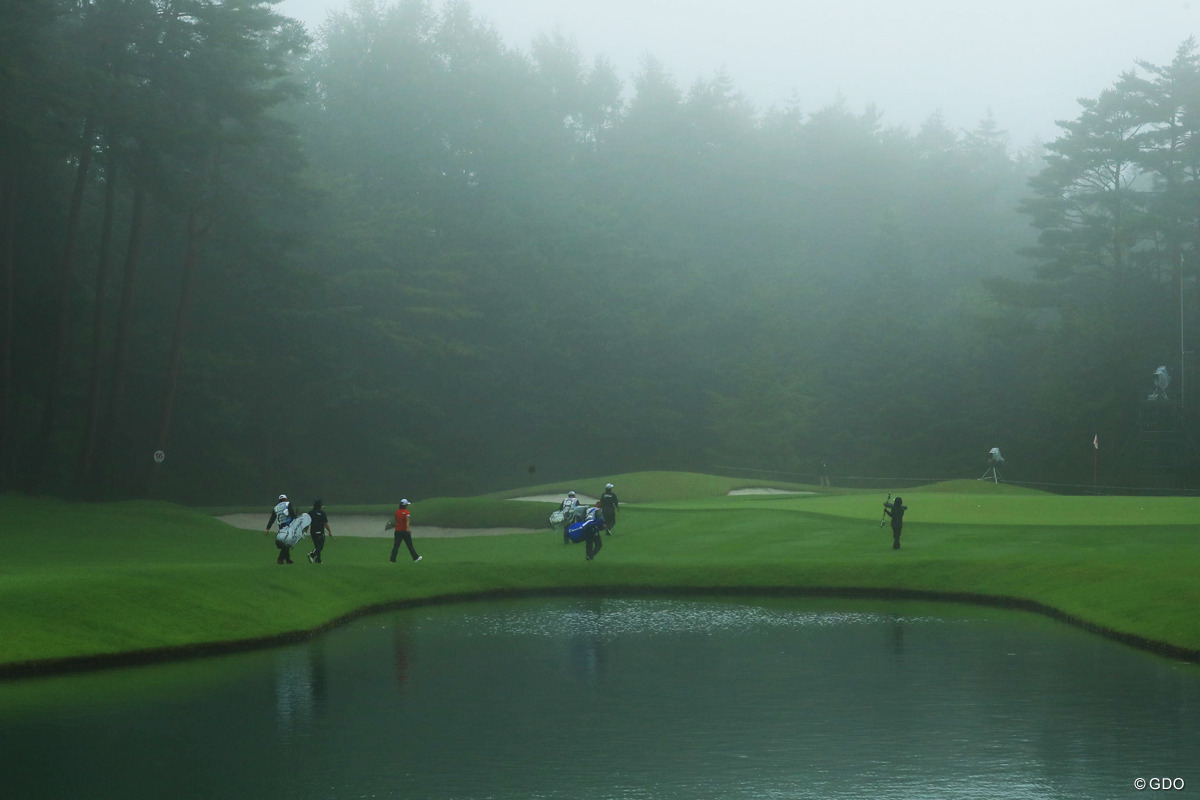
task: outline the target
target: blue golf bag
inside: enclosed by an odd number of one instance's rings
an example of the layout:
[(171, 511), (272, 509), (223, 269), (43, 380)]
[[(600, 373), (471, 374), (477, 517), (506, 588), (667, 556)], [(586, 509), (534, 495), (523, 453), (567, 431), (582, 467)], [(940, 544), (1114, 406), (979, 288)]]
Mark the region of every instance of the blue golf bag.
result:
[(571, 524), (567, 529), (567, 535), (573, 543), (578, 543), (584, 541), (591, 535), (600, 533), (604, 528), (604, 523), (602, 519), (597, 516), (593, 516), (582, 521)]

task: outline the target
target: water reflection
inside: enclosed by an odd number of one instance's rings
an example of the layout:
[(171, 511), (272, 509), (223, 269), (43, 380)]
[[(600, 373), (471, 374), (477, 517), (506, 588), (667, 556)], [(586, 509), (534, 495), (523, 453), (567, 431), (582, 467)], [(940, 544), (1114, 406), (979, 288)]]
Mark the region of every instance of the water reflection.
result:
[(574, 675), (588, 683), (596, 683), (601, 679), (607, 662), (606, 637), (604, 627), (604, 601), (599, 598), (592, 598), (584, 602), (576, 613), (578, 619), (568, 627), (571, 632), (568, 638), (569, 646), (571, 670)]
[(327, 640), (319, 637), (306, 645), (281, 648), (273, 651), (274, 664), (275, 725), (281, 746), (294, 746), (297, 735), (314, 727), (314, 720), (319, 720), (326, 712), (330, 688), (330, 669), (326, 655)]
[(402, 621), (398, 621), (393, 630), (393, 654), (396, 681), (399, 686), (404, 687), (408, 680), (410, 671), (409, 656), (412, 648), (411, 639), (411, 634), (407, 625)]
[(905, 642), (904, 638), (905, 624), (902, 618), (895, 617), (891, 626), (891, 635), (892, 651), (898, 663), (904, 662), (905, 648)]
[[(1200, 748), (1200, 672), (1029, 615), (948, 606), (799, 601), (589, 599), (497, 602), (415, 610), (361, 620), (305, 645), (184, 665), (0, 686), (0, 746), (17, 769), (4, 796), (26, 798), (292, 798), (417, 797), (477, 800), (641, 798), (690, 800), (755, 798), (1042, 798), (1131, 796), (1134, 777), (1170, 774), (1200, 787), (1193, 761)], [(71, 770), (61, 769), (61, 753), (71, 753)]]

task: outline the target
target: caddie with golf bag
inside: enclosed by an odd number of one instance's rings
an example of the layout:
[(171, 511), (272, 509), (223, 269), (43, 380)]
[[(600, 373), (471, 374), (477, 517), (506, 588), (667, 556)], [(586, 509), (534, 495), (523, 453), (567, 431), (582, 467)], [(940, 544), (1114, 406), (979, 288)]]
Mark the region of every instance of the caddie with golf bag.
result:
[(297, 516), (295, 506), (290, 502), (284, 493), (278, 496), (278, 502), (272, 510), (264, 534), (269, 533), (272, 525), (278, 525), (275, 543), (279, 553), (277, 564), (293, 564), (290, 556), (291, 548), (302, 538), (307, 535), (311, 522), (311, 517), (306, 513)]
[(570, 524), (565, 530), (566, 541), (573, 543), (586, 542), (586, 560), (590, 561), (598, 554), (603, 545), (601, 534), (606, 528), (603, 518), (600, 504), (598, 501), (594, 507), (586, 508), (583, 520)]
[(551, 514), (549, 518), (551, 526), (557, 530), (561, 527), (563, 534), (563, 543), (569, 545), (571, 541), (567, 533), (568, 528), (574, 523), (583, 520), (586, 508), (581, 506), (575, 491), (571, 489), (560, 505), (560, 508)]

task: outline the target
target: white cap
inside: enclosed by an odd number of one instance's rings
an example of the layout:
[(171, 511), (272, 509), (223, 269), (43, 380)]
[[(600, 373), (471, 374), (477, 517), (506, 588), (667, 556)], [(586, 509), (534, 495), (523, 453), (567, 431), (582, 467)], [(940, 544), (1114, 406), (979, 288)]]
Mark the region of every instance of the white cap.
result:
[(284, 494), (282, 494), (278, 496), (278, 500), (280, 501), (287, 500), (287, 496)]
[(606, 489), (610, 489), (614, 488), (613, 484), (611, 483), (607, 483), (605, 487)]
[(403, 499), (400, 501), (400, 505), (405, 506), (410, 505), (409, 501), (407, 499)]

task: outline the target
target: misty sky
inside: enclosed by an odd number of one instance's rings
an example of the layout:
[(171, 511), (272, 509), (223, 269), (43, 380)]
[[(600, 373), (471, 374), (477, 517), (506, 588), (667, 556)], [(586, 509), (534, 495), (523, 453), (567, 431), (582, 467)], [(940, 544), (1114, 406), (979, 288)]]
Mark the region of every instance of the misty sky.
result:
[[(1094, 97), (1139, 59), (1166, 65), (1185, 38), (1200, 34), (1200, 0), (819, 0), (469, 0), (477, 16), (492, 22), (508, 45), (525, 50), (535, 35), (558, 29), (574, 38), (587, 60), (599, 54), (609, 56), (628, 88), (644, 53), (658, 57), (684, 88), (722, 68), (759, 108), (783, 104), (796, 92), (803, 110), (814, 111), (843, 97), (855, 112), (873, 102), (884, 114), (884, 123), (915, 129), (937, 110), (952, 129), (970, 129), (990, 111), (1017, 146), (1057, 138), (1056, 120), (1078, 116), (1078, 97)], [(329, 11), (342, 8), (347, 0), (281, 0), (276, 9), (316, 28)]]

